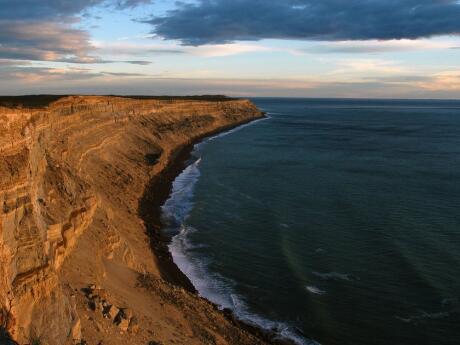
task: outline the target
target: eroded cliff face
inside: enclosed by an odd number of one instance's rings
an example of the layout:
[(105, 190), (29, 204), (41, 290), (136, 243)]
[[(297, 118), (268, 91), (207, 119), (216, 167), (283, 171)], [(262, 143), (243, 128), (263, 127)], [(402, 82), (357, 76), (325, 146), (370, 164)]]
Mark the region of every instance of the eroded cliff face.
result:
[[(245, 100), (233, 100), (224, 102), (139, 100), (114, 97), (85, 97), (73, 96), (63, 98), (42, 109), (0, 108), (0, 323), (17, 342), (24, 344), (40, 339), (42, 344), (73, 344), (85, 339), (90, 344), (124, 344), (128, 338), (132, 344), (146, 344), (152, 340), (165, 343), (210, 344), (240, 343), (255, 344), (260, 342), (228, 321), (208, 303), (195, 295), (172, 286), (161, 279), (155, 255), (151, 251), (143, 222), (138, 216), (138, 204), (147, 183), (165, 169), (178, 148), (207, 133), (262, 116), (253, 104)], [(137, 326), (135, 331), (127, 332), (88, 308), (88, 295), (80, 291), (89, 284), (96, 284), (108, 303), (135, 310)]]

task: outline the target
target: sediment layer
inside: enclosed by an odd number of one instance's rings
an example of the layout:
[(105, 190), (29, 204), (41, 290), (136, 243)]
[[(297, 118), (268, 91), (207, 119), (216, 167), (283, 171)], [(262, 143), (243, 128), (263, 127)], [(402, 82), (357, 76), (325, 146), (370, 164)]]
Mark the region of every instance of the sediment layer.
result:
[[(48, 345), (78, 344), (84, 340), (89, 344), (209, 344), (264, 344), (263, 340), (239, 327), (209, 302), (199, 297), (190, 289), (178, 286), (164, 267), (164, 252), (155, 249), (156, 236), (150, 237), (143, 219), (139, 214), (149, 209), (144, 202), (158, 200), (152, 187), (162, 175), (166, 182), (173, 175), (172, 163), (183, 148), (207, 134), (261, 117), (261, 112), (248, 100), (160, 100), (94, 96), (70, 96), (56, 99), (44, 107), (0, 107), (0, 337), (7, 335), (22, 345), (39, 341)], [(150, 235), (158, 228), (154, 215), (148, 219)]]

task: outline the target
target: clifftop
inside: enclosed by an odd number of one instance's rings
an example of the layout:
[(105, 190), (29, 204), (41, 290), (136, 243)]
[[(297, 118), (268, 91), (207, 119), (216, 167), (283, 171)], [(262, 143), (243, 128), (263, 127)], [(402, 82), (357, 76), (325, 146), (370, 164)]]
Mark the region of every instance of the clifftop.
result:
[(0, 333), (7, 333), (22, 345), (39, 339), (42, 344), (76, 344), (84, 340), (89, 344), (149, 344), (263, 344), (261, 340), (238, 327), (211, 304), (192, 293), (165, 281), (159, 265), (162, 253), (152, 252), (144, 222), (139, 216), (139, 203), (149, 182), (158, 178), (172, 162), (180, 149), (207, 134), (263, 116), (252, 103), (246, 100), (189, 98), (150, 99), (145, 97), (71, 96), (65, 97), (43, 96), (25, 101), (0, 98), (0, 326)]
[[(0, 107), (15, 108), (46, 108), (52, 103), (63, 98), (73, 97), (70, 95), (27, 95), (23, 96), (0, 96)], [(148, 100), (171, 101), (199, 101), (220, 102), (236, 100), (235, 98), (231, 98), (223, 95), (208, 95), (186, 96), (145, 96), (140, 95), (136, 96), (102, 96), (107, 98), (112, 97), (139, 100)], [(81, 98), (86, 96), (80, 96)]]

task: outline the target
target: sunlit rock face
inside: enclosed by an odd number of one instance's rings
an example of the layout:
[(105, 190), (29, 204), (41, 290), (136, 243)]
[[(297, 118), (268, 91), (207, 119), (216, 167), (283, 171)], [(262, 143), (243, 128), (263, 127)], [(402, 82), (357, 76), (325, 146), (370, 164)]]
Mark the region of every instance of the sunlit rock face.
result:
[(208, 133), (262, 116), (253, 104), (245, 100), (207, 101), (201, 100), (156, 100), (90, 96), (71, 96), (61, 98), (41, 108), (13, 107), (0, 106), (0, 323), (17, 341), (25, 343), (36, 337), (50, 344), (72, 343), (81, 339), (81, 316), (75, 301), (76, 287), (80, 284), (97, 281), (108, 275), (104, 261), (109, 260), (137, 272), (146, 272), (159, 275), (143, 224), (138, 215), (138, 202), (148, 181), (162, 171), (172, 159), (177, 149)]

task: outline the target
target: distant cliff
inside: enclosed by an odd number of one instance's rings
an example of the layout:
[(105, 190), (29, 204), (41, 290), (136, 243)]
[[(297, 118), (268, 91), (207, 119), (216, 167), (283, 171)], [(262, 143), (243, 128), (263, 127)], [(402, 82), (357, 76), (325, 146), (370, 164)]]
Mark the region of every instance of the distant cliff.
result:
[(144, 223), (139, 216), (139, 202), (148, 183), (168, 167), (180, 148), (209, 133), (263, 116), (252, 103), (246, 100), (167, 99), (163, 100), (89, 96), (70, 96), (51, 100), (50, 104), (34, 107), (0, 106), (0, 327), (0, 331), (22, 344), (31, 343), (55, 345), (76, 344), (86, 341), (89, 345), (107, 344), (256, 344), (264, 342), (237, 327), (206, 300), (162, 280), (158, 257), (151, 249)]

